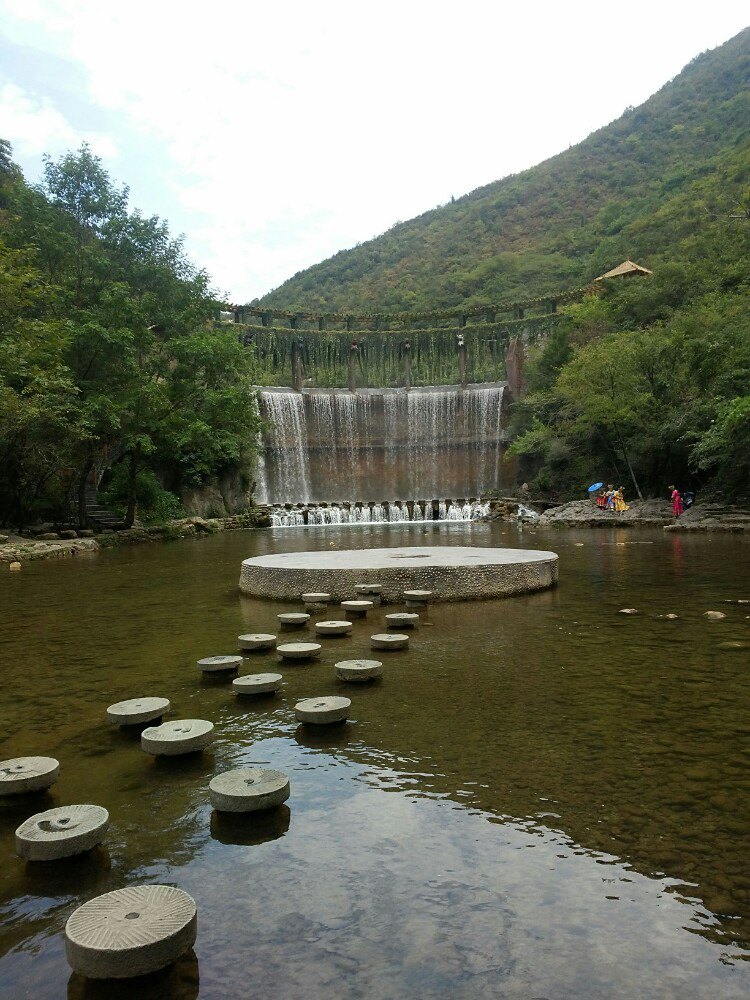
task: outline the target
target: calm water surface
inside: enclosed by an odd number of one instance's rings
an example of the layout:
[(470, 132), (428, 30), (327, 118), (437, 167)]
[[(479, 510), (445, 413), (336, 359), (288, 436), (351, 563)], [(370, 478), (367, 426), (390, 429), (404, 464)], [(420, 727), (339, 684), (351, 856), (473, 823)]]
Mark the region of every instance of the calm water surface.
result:
[[(3, 757), (38, 753), (59, 757), (62, 777), (48, 794), (0, 803), (0, 996), (11, 998), (367, 997), (746, 998), (750, 985), (750, 606), (727, 602), (750, 598), (750, 544), (736, 537), (678, 537), (644, 531), (524, 531), (505, 526), (416, 526), (241, 532), (25, 566), (21, 574), (0, 574)], [(384, 608), (355, 623), (353, 638), (323, 640), (324, 654), (315, 665), (285, 667), (282, 695), (257, 701), (235, 699), (230, 684), (203, 681), (194, 664), (199, 657), (233, 650), (242, 631), (276, 631), (275, 614), (294, 607), (238, 596), (239, 562), (249, 555), (303, 548), (413, 544), (505, 545), (552, 549), (560, 554), (560, 584), (552, 591), (504, 601), (432, 606), (407, 652), (384, 654), (385, 678), (375, 686), (343, 686), (333, 678), (335, 660), (370, 655), (368, 636), (382, 629)], [(186, 889), (198, 902), (199, 932), (195, 952), (166, 973), (119, 988), (72, 977), (65, 961), (62, 930), (71, 910), (91, 896), (129, 884), (162, 880)], [(34, 811), (74, 802), (97, 802), (112, 814), (106, 845), (79, 859), (31, 866), (14, 856), (13, 830)], [(212, 749), (184, 759), (155, 760), (141, 752), (138, 738), (107, 726), (104, 709), (113, 701), (141, 695), (166, 695), (175, 717), (205, 717), (217, 725)], [(217, 770), (264, 763), (289, 772), (293, 795), (278, 813), (232, 822), (211, 813), (206, 785)], [(343, 692), (352, 698), (351, 723), (318, 735), (296, 725), (292, 707), (300, 697)], [(245, 673), (276, 668), (275, 652), (246, 659)], [(711, 608), (727, 613), (717, 624), (701, 616)], [(621, 607), (639, 608), (639, 616), (617, 615)]]

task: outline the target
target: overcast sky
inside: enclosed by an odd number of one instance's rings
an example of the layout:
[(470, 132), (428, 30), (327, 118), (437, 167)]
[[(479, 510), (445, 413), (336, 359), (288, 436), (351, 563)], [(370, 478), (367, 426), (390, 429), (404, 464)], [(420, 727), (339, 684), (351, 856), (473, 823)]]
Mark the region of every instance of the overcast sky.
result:
[(114, 178), (130, 185), (132, 206), (168, 219), (174, 233), (186, 233), (188, 252), (232, 301), (243, 302), (268, 291), (299, 270), (471, 189), (529, 166), (569, 146), (647, 98), (698, 53), (721, 44), (750, 22), (747, 2), (668, 0), (638, 6), (597, 2), (507, 4), (502, 2), (419, 0), (279, 0), (275, 3), (112, 0), (0, 0), (0, 136), (9, 139), (28, 179), (39, 179), (43, 151), (55, 156), (88, 140)]

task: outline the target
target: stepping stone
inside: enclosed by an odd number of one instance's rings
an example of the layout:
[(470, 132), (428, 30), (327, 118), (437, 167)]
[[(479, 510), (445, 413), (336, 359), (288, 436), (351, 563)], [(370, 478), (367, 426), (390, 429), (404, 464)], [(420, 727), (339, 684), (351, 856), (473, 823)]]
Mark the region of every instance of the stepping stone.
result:
[(152, 973), (171, 964), (191, 949), (195, 942), (197, 933), (197, 907), (192, 897), (180, 889), (164, 885), (146, 885), (120, 889), (95, 897), (75, 910), (68, 920), (65, 929), (66, 958), (74, 972), (92, 979), (124, 979)]
[(258, 695), (276, 692), (281, 688), (282, 682), (282, 675), (277, 673), (259, 673), (244, 676), (234, 679), (232, 683), (233, 688), (236, 695)]
[(330, 620), (315, 623), (315, 630), (317, 634), (327, 636), (342, 636), (351, 633), (353, 626), (350, 621), (345, 621)]
[(374, 602), (369, 600), (346, 600), (341, 602), (341, 607), (345, 609), (346, 613), (356, 617), (365, 617), (368, 611), (374, 606)]
[(257, 634), (245, 634), (238, 636), (238, 646), (241, 652), (249, 652), (269, 650), (275, 647), (277, 639), (277, 635), (269, 634), (259, 633)]
[(355, 593), (362, 594), (380, 595), (382, 591), (382, 584), (378, 583), (366, 583), (355, 585)]
[(347, 720), (348, 711), (351, 706), (351, 700), (345, 697), (331, 696), (325, 697), (304, 699), (295, 705), (295, 715), (298, 721), (309, 724), (320, 725), (327, 725)]
[(204, 658), (197, 661), (197, 665), (200, 670), (205, 673), (215, 673), (236, 672), (242, 664), (242, 657), (237, 655), (218, 655)]
[(385, 615), (386, 622), (388, 627), (414, 628), (419, 622), (419, 613), (392, 613)]
[(109, 812), (102, 807), (89, 804), (78, 804), (55, 808), (33, 815), (18, 827), (15, 833), (16, 851), (19, 856), (30, 861), (42, 861), (55, 860), (76, 855), (92, 849), (103, 841), (109, 825)]
[(60, 766), (59, 761), (51, 757), (39, 756), (28, 756), (9, 759), (0, 762), (0, 797), (36, 791), (49, 788), (58, 779)]
[(415, 607), (424, 608), (429, 602), (434, 594), (430, 591), (422, 590), (410, 590), (402, 592), (407, 607)]
[(210, 721), (195, 719), (182, 719), (164, 723), (157, 727), (149, 727), (141, 733), (141, 746), (144, 751), (155, 756), (176, 756), (202, 750), (212, 742), (214, 726)]
[(310, 615), (306, 613), (284, 613), (276, 615), (281, 626), (287, 628), (301, 628), (310, 620)]
[(315, 608), (328, 604), (331, 600), (331, 596), (329, 593), (306, 593), (301, 595), (303, 603), (307, 606)]
[(298, 643), (288, 643), (277, 646), (277, 651), (283, 659), (300, 660), (306, 660), (319, 656), (322, 647), (319, 643), (300, 642)]
[(371, 648), (382, 650), (395, 650), (407, 648), (409, 644), (409, 636), (405, 634), (393, 633), (382, 633), (371, 636)]
[(335, 672), (338, 679), (349, 682), (366, 682), (377, 678), (381, 676), (383, 672), (383, 665), (381, 661), (364, 659), (341, 661), (335, 664)]
[(624, 608), (619, 610), (618, 614), (631, 615), (636, 615), (639, 613), (637, 609), (631, 608)]
[(716, 611), (706, 611), (703, 616), (712, 621), (717, 621), (722, 620), (726, 618), (726, 614), (722, 612)]
[(169, 699), (154, 697), (127, 700), (116, 703), (107, 708), (107, 719), (112, 725), (125, 726), (133, 725), (161, 718), (171, 708)]
[(253, 812), (277, 807), (290, 797), (290, 780), (282, 771), (252, 767), (245, 767), (224, 772), (214, 777), (209, 784), (209, 795), (211, 804), (217, 811), (237, 813), (242, 812)]

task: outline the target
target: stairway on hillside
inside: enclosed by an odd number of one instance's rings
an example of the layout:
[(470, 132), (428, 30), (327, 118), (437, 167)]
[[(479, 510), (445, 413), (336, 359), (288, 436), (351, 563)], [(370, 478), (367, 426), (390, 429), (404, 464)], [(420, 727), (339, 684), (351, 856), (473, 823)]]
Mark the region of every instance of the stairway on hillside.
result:
[(96, 486), (88, 485), (86, 489), (85, 502), (87, 519), (92, 526), (101, 531), (108, 530), (118, 530), (124, 527), (123, 518), (100, 504), (98, 500), (98, 492)]

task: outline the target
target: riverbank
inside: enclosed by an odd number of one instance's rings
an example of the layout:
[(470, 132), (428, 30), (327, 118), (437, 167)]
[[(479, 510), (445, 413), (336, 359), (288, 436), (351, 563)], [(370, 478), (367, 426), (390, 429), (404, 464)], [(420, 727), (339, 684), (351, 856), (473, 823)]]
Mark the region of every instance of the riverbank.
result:
[(644, 500), (629, 502), (628, 510), (617, 513), (599, 510), (590, 500), (573, 501), (547, 510), (540, 514), (538, 521), (540, 525), (564, 527), (661, 527), (668, 532), (750, 532), (750, 510), (716, 503), (696, 503), (679, 518), (674, 518), (671, 505), (667, 500)]

